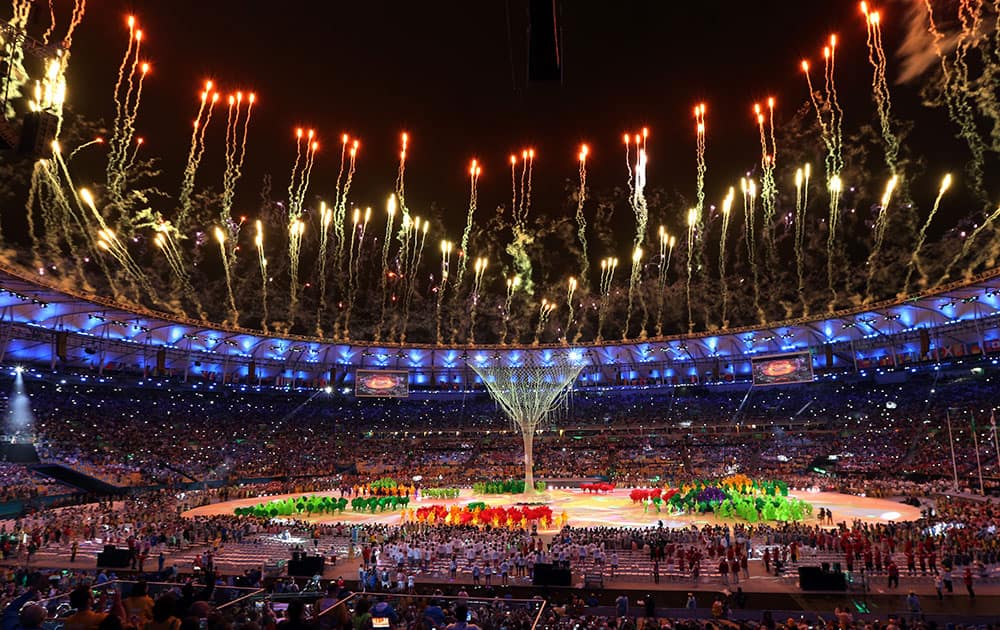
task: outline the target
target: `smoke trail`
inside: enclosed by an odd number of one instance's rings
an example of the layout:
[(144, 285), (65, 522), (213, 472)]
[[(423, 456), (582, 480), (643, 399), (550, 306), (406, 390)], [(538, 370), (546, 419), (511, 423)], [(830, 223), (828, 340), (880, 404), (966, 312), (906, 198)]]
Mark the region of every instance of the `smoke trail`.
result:
[(268, 291), (267, 260), (265, 254), (264, 247), (262, 221), (257, 219), (256, 224), (255, 244), (258, 254), (258, 260), (262, 283), (261, 292), (262, 322), (261, 323), (262, 329), (266, 334), (268, 331)]
[(474, 213), (477, 207), (477, 184), (481, 169), (476, 159), (473, 159), (469, 170), (470, 178), (470, 195), (465, 227), (463, 233), (459, 253), (458, 270), (455, 282), (455, 295), (457, 296), (466, 270), (468, 258), (468, 244), (473, 222)]
[[(209, 94), (213, 86), (212, 81), (207, 81), (204, 90), (201, 95), (199, 108), (193, 127), (187, 161), (183, 175), (179, 198), (179, 210), (176, 220), (177, 229), (183, 228), (191, 209), (191, 198), (193, 193), (195, 180), (199, 164), (204, 151), (204, 141), (205, 131), (211, 118), (211, 111), (219, 97), (218, 93), (214, 93), (209, 106)], [(206, 110), (207, 105), (207, 115), (203, 123), (202, 117)]]
[(541, 335), (550, 315), (555, 307), (555, 303), (550, 303), (547, 299), (543, 298), (540, 305), (539, 312), (539, 318), (532, 344), (535, 346), (539, 345)]
[(355, 207), (351, 224), (350, 237), (348, 244), (347, 273), (348, 273), (348, 294), (344, 317), (344, 338), (349, 340), (349, 316), (350, 310), (354, 301), (356, 286), (353, 271), (354, 266), (355, 244), (358, 234), (359, 225), (361, 218), (360, 209)]
[(720, 281), (722, 297), (722, 328), (727, 330), (729, 326), (728, 313), (728, 287), (726, 281), (726, 241), (731, 210), (735, 195), (735, 189), (730, 187), (727, 195), (722, 204), (722, 230), (720, 238), (720, 252), (719, 261)]
[(901, 297), (908, 296), (912, 274), (915, 268), (920, 274), (920, 279), (919, 283), (922, 288), (927, 285), (927, 277), (920, 262), (919, 253), (925, 241), (927, 231), (939, 207), (945, 193), (950, 187), (952, 179), (951, 174), (946, 174), (943, 179), (937, 196), (930, 212), (918, 236), (917, 243), (909, 261), (907, 267), (907, 274), (905, 279), (903, 292)]
[(67, 28), (67, 31), (63, 39), (63, 42), (67, 50), (71, 48), (73, 35), (76, 29), (82, 21), (86, 10), (86, 0), (74, 0), (74, 8), (71, 17), (70, 23)]
[(405, 199), (405, 166), (407, 154), (408, 142), (408, 134), (404, 131), (401, 135), (401, 149), (396, 184), (396, 195), (399, 200), (400, 208), (406, 208)]
[(983, 167), (986, 147), (977, 130), (975, 121), (969, 101), (968, 68), (964, 60), (971, 42), (978, 36), (972, 29), (978, 29), (978, 15), (970, 15), (971, 8), (966, 0), (959, 4), (959, 17), (963, 28), (955, 43), (955, 58), (952, 66), (944, 49), (944, 36), (938, 28), (935, 19), (931, 0), (925, 0), (929, 30), (933, 38), (934, 49), (939, 57), (943, 80), (943, 92), (949, 116), (959, 128), (959, 137), (966, 141), (973, 159), (968, 166), (970, 187), (977, 197), (985, 202), (988, 198), (985, 188)]
[(898, 182), (898, 177), (894, 174), (888, 182), (880, 204), (874, 228), (874, 243), (867, 262), (868, 273), (867, 274), (865, 294), (864, 302), (866, 303), (871, 300), (871, 286), (875, 271), (877, 259), (884, 241), (884, 237), (888, 222), (888, 210), (891, 199)]
[(512, 241), (506, 245), (506, 251), (513, 259), (513, 264), (520, 281), (521, 288), (529, 295), (534, 293), (532, 264), (526, 248), (533, 242), (534, 237), (528, 233), (527, 218), (531, 208), (530, 191), (532, 185), (533, 161), (535, 154), (534, 149), (524, 149), (522, 153), (522, 165), (519, 188), (517, 183), (516, 168), (516, 157), (512, 156), (511, 160), (512, 168), (512, 186), (514, 190), (513, 200), (515, 204), (514, 217), (512, 228)]
[[(114, 91), (115, 113), (109, 145), (108, 161), (106, 169), (108, 190), (113, 202), (120, 202), (123, 185), (120, 180), (125, 176), (118, 171), (121, 159), (121, 153), (129, 147), (127, 143), (123, 146), (123, 137), (127, 131), (130, 99), (134, 86), (133, 78), (135, 74), (141, 47), (142, 31), (135, 28), (135, 19), (131, 15), (128, 19), (129, 41), (126, 51), (119, 68), (118, 79)], [(122, 88), (123, 82), (126, 86), (122, 96)], [(130, 69), (126, 76), (126, 67)]]
[(476, 260), (474, 267), (474, 283), (471, 297), (470, 322), (468, 338), (468, 344), (475, 344), (475, 328), (479, 301), (481, 293), (482, 282), (488, 263), (487, 259), (481, 257)]
[(861, 6), (866, 22), (868, 57), (869, 62), (873, 69), (872, 88), (873, 96), (879, 121), (882, 138), (885, 145), (885, 158), (886, 164), (891, 174), (895, 174), (899, 150), (899, 141), (891, 127), (891, 98), (886, 77), (886, 70), (887, 62), (882, 41), (880, 12), (869, 12), (866, 4), (862, 1)]
[(610, 257), (601, 260), (600, 301), (598, 312), (598, 322), (597, 335), (594, 341), (601, 342), (603, 339), (603, 328), (610, 299), (610, 294), (616, 269), (618, 265), (618, 258)]
[(320, 242), (317, 262), (319, 267), (318, 277), (320, 298), (317, 308), (315, 330), (317, 336), (323, 337), (322, 317), (326, 310), (327, 284), (327, 275), (326, 271), (327, 253), (329, 229), (333, 219), (333, 210), (327, 207), (326, 202), (321, 202), (319, 219), (320, 223)]
[(438, 345), (442, 345), (443, 341), (441, 331), (441, 313), (445, 292), (447, 287), (450, 268), (450, 259), (454, 244), (446, 240), (441, 240), (441, 270), (440, 281), (438, 287), (436, 305), (436, 341)]
[(688, 229), (687, 234), (687, 269), (685, 292), (686, 290), (686, 301), (688, 321), (688, 329), (689, 335), (693, 330), (694, 326), (691, 295), (693, 264), (694, 238), (695, 240), (698, 217), (698, 212), (696, 208), (691, 208), (688, 213), (687, 222)]
[(514, 276), (506, 280), (507, 289), (506, 298), (504, 304), (501, 337), (501, 345), (506, 345), (509, 332), (509, 321), (511, 317), (511, 312), (513, 297), (521, 282), (519, 276)]
[(292, 171), (288, 191), (288, 220), (287, 224), (289, 233), (288, 246), (290, 277), (288, 319), (293, 323), (297, 312), (298, 300), (299, 259), (301, 247), (301, 240), (306, 225), (301, 219), (304, 201), (309, 185), (309, 178), (315, 154), (318, 149), (318, 142), (315, 138), (315, 131), (310, 129), (304, 134), (300, 127), (296, 132), (296, 158)]
[[(31, 180), (25, 205), (25, 213), (28, 225), (28, 232), (31, 242), (32, 266), (37, 269), (42, 266), (42, 260), (40, 252), (40, 242), (36, 230), (34, 220), (34, 208), (38, 200), (39, 189), (42, 182), (43, 170), (49, 167), (46, 160), (39, 160), (34, 163), (32, 171)], [(46, 228), (50, 227), (46, 224)]]
[[(646, 183), (646, 177), (647, 155), (644, 147), (637, 150), (637, 159), (634, 172), (634, 193), (631, 200), (631, 205), (636, 218), (636, 230), (633, 245), (633, 252), (628, 294), (628, 303), (626, 316), (623, 328), (623, 340), (627, 339), (632, 314), (635, 291), (640, 281), (641, 261), (643, 253), (642, 247), (648, 222), (648, 209), (644, 191)], [(647, 135), (644, 128), (643, 139)]]
[(837, 227), (839, 216), (839, 202), (843, 184), (839, 176), (834, 174), (829, 183), (830, 205), (827, 246), (827, 264), (828, 286), (831, 295), (831, 299), (828, 305), (828, 309), (830, 313), (834, 312), (837, 294), (834, 284), (834, 259)]
[[(107, 175), (109, 182), (113, 175), (111, 169), (114, 162), (113, 153), (117, 145), (124, 113), (122, 101), (120, 97), (125, 77), (125, 71), (133, 54), (133, 45), (142, 39), (136, 40), (136, 21), (134, 16), (129, 16), (127, 21), (129, 34), (127, 47), (120, 63), (113, 95), (115, 106), (115, 113), (109, 147), (108, 171)], [(131, 83), (131, 73), (128, 79)]]
[(568, 312), (564, 333), (561, 340), (563, 344), (566, 344), (569, 337), (569, 333), (573, 322), (574, 312), (573, 297), (578, 283), (575, 277), (570, 277), (567, 286), (567, 295), (566, 300)]
[[(425, 244), (429, 226), (428, 222), (424, 221), (421, 228), (422, 233), (419, 237), (419, 242), (416, 247), (411, 269), (413, 269), (408, 280), (404, 304), (403, 320), (400, 331), (399, 343), (404, 343), (406, 339), (406, 334), (408, 326), (410, 314), (410, 310), (417, 278), (417, 273)], [(415, 226), (420, 226), (419, 217), (415, 221)], [(417, 242), (416, 228), (415, 233), (414, 241)]]
[[(706, 143), (706, 105), (702, 103), (695, 107), (696, 131), (697, 140), (696, 147), (697, 182), (696, 193), (696, 204), (693, 229), (689, 229), (689, 248), (694, 249), (696, 257), (696, 266), (699, 271), (708, 270), (705, 261), (705, 217), (704, 204), (705, 196), (704, 187), (707, 168), (705, 159)], [(703, 300), (705, 326), (707, 330), (710, 326), (710, 300)], [(690, 311), (690, 299), (692, 262), (689, 255), (689, 269), (687, 290), (689, 311)], [(693, 331), (693, 317), (689, 317), (689, 331)]]
[(835, 78), (837, 35), (831, 35), (828, 47), (823, 51), (826, 62), (828, 99), (831, 109), (831, 130), (835, 148), (834, 161), (835, 172), (839, 175), (844, 166), (842, 151), (843, 145), (842, 123), (844, 114), (839, 102)]
[(380, 318), (378, 324), (375, 329), (374, 336), (375, 342), (380, 342), (385, 321), (387, 297), (386, 293), (387, 289), (387, 281), (389, 272), (388, 265), (389, 250), (393, 231), (394, 216), (396, 211), (396, 199), (394, 195), (390, 195), (387, 204), (387, 220), (381, 258), (381, 275), (380, 286), (381, 290), (380, 309)]
[(46, 45), (49, 43), (49, 39), (56, 25), (56, 18), (54, 9), (53, 0), (48, 0), (47, 4), (48, 6), (49, 20), (49, 24), (42, 36), (42, 43)]
[(245, 158), (249, 124), (253, 106), (255, 102), (255, 94), (249, 94), (245, 117), (242, 128), (242, 135), (238, 132), (240, 117), (240, 108), (243, 98), (242, 92), (237, 92), (235, 100), (235, 114), (232, 121), (230, 138), (230, 129), (227, 125), (227, 143), (226, 166), (224, 177), (221, 218), (226, 221), (231, 219), (231, 209), (234, 201), (236, 185), (241, 177)]
[[(338, 272), (342, 272), (343, 268), (343, 264), (344, 246), (346, 237), (345, 232), (345, 221), (347, 204), (354, 175), (356, 171), (356, 161), (358, 152), (360, 148), (360, 143), (356, 138), (348, 152), (348, 157), (347, 170), (337, 207), (335, 218), (335, 223), (338, 227), (340, 238), (338, 242), (337, 254), (338, 264)], [(408, 212), (400, 197), (400, 206), (405, 216)]]
[(340, 201), (342, 184), (342, 180), (345, 170), (347, 151), (347, 146), (349, 141), (349, 137), (346, 133), (342, 135), (342, 140), (340, 162), (338, 173), (335, 185), (335, 194), (332, 211), (333, 223), (333, 229), (335, 237), (335, 251), (338, 262), (338, 273), (339, 271), (339, 264), (342, 257), (343, 243), (345, 239), (345, 234), (343, 220), (344, 217), (340, 216)]
[(774, 175), (776, 160), (776, 146), (774, 132), (774, 98), (768, 98), (770, 134), (766, 131), (765, 117), (759, 104), (754, 104), (754, 112), (758, 126), (761, 149), (761, 186), (760, 195), (763, 212), (761, 233), (768, 259), (774, 254), (774, 243), (773, 226), (776, 207), (776, 185)]
[(669, 235), (666, 231), (665, 227), (661, 225), (658, 232), (659, 242), (659, 252), (657, 296), (656, 334), (658, 337), (663, 335), (662, 324), (662, 315), (667, 277), (671, 256), (675, 242), (675, 237)]
[(809, 181), (811, 173), (811, 165), (807, 163), (804, 167), (797, 169), (795, 176), (796, 196), (796, 206), (794, 220), (795, 225), (794, 238), (794, 250), (796, 258), (797, 284), (797, 291), (803, 310), (803, 316), (808, 316), (809, 308), (805, 293), (804, 277), (803, 245), (805, 230), (805, 216), (807, 212)]
[[(135, 136), (135, 127), (145, 78), (150, 69), (149, 63), (138, 63), (139, 45), (137, 40), (136, 50), (136, 56), (133, 63), (132, 73), (129, 77), (129, 92), (126, 92), (124, 106), (125, 114), (116, 154), (117, 158), (116, 172), (117, 176), (113, 184), (109, 183), (109, 188), (113, 188), (112, 197), (122, 198), (126, 187), (129, 168), (128, 161), (128, 150)], [(138, 70), (138, 78), (135, 84), (134, 101), (130, 106), (130, 94), (132, 90), (132, 77)], [(135, 36), (141, 41), (142, 32), (138, 31)]]
[(229, 255), (226, 236), (222, 228), (216, 226), (214, 230), (214, 235), (219, 245), (223, 265), (229, 303), (230, 315), (230, 320), (233, 326), (239, 326), (239, 316), (233, 291)]
[(586, 161), (589, 151), (588, 147), (585, 143), (581, 148), (579, 154), (579, 185), (577, 197), (577, 207), (576, 212), (577, 232), (581, 247), (579, 277), (587, 286), (589, 270), (589, 258), (586, 231), (586, 218), (583, 210), (586, 200)]
[(627, 340), (633, 307), (633, 303), (635, 288), (638, 284), (640, 275), (642, 257), (644, 252), (641, 247), (637, 247), (633, 250), (629, 286), (626, 317), (623, 323), (623, 332), (622, 341)]
[(138, 137), (134, 144), (134, 148), (131, 154), (128, 158), (124, 166), (123, 171), (127, 173), (133, 169), (140, 149), (144, 145), (144, 140), (142, 137)]
[[(1000, 207), (985, 219), (986, 220), (971, 233), (964, 243), (961, 250), (949, 263), (942, 274), (940, 278), (933, 288), (936, 288), (942, 284), (948, 279), (952, 269), (961, 259), (968, 255), (977, 237), (983, 230), (992, 225), (995, 220), (1000, 216)], [(971, 265), (967, 272), (971, 274)]]
[(756, 198), (757, 192), (756, 183), (751, 179), (741, 178), (741, 190), (743, 195), (745, 220), (744, 231), (748, 257), (752, 273), (752, 284), (754, 300), (754, 306), (761, 324), (766, 323), (766, 316), (760, 304), (759, 271), (756, 255), (755, 240), (755, 230)]

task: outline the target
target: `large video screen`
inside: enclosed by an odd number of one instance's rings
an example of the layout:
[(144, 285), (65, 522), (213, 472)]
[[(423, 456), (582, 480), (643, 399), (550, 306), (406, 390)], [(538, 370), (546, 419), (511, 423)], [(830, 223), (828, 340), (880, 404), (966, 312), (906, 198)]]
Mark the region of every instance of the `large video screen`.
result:
[(814, 379), (811, 354), (806, 352), (758, 357), (752, 359), (752, 373), (754, 385), (774, 385), (806, 382), (810, 382)]
[(355, 375), (355, 395), (359, 397), (374, 397), (403, 398), (408, 397), (409, 393), (408, 385), (409, 375), (407, 371), (374, 370), (356, 370)]

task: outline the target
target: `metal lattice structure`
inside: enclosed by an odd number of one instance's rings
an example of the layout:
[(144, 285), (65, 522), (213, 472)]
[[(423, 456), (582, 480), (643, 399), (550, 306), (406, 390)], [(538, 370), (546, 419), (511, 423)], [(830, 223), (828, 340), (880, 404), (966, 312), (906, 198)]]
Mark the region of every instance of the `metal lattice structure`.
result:
[(533, 441), (536, 431), (561, 404), (566, 398), (584, 365), (578, 356), (568, 353), (552, 353), (544, 357), (533, 354), (526, 355), (519, 360), (504, 365), (499, 359), (495, 363), (473, 364), (469, 366), (479, 375), (489, 394), (497, 403), (514, 426), (521, 431), (524, 446), (525, 492), (532, 492), (534, 488), (533, 465)]

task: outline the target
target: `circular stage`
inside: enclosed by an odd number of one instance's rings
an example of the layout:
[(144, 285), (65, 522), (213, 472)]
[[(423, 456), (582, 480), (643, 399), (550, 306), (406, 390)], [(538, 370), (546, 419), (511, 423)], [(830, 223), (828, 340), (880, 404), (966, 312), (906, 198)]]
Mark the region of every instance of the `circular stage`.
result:
[[(549, 505), (556, 520), (563, 511), (568, 515), (568, 524), (572, 526), (631, 527), (655, 526), (662, 522), (665, 527), (679, 528), (724, 522), (711, 514), (672, 514), (665, 511), (658, 513), (651, 507), (647, 513), (641, 505), (632, 503), (628, 496), (631, 489), (620, 488), (608, 493), (594, 494), (575, 489), (552, 489), (536, 497), (521, 495), (481, 495), (464, 488), (458, 498), (449, 500), (425, 499), (411, 502), (409, 507), (414, 509), (429, 505), (463, 506), (472, 501), (481, 501), (492, 507), (506, 507), (528, 501)], [(920, 517), (919, 509), (896, 501), (825, 492), (790, 491), (789, 495), (810, 502), (816, 512), (820, 507), (832, 510), (834, 522), (859, 520), (872, 523), (915, 520)], [(402, 522), (401, 512), (354, 512), (349, 507), (341, 514), (300, 515), (296, 519), (318, 523), (360, 523), (397, 524)], [(184, 517), (210, 516), (233, 513), (233, 509), (295, 496), (304, 496), (300, 493), (233, 500), (199, 507), (182, 513)], [(306, 493), (310, 496), (340, 496), (338, 491)], [(736, 519), (725, 519), (731, 523), (746, 522)]]

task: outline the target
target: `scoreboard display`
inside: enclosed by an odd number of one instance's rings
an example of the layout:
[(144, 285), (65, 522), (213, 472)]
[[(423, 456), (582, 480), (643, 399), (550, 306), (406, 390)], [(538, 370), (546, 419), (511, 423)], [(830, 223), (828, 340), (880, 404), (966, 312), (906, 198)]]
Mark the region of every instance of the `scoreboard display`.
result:
[(409, 375), (408, 371), (384, 370), (356, 370), (355, 375), (355, 396), (362, 397), (405, 398), (409, 396)]
[(756, 357), (752, 359), (752, 376), (754, 385), (773, 385), (810, 382), (814, 379), (811, 352), (800, 352), (790, 354)]

